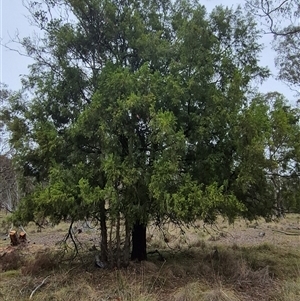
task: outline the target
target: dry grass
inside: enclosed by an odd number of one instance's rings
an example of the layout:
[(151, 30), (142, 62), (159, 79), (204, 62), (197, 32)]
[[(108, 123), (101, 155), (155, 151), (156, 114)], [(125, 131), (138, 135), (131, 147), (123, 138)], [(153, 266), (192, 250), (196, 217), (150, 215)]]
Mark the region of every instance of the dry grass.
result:
[(189, 284), (179, 289), (174, 293), (173, 300), (176, 301), (239, 301), (239, 295), (235, 291), (226, 288), (218, 287), (211, 288), (206, 285), (204, 285), (200, 282), (194, 282)]
[(284, 282), (280, 284), (280, 288), (279, 295), (278, 297), (274, 296), (274, 300), (279, 301), (299, 301), (300, 299), (300, 275), (297, 279), (293, 280), (283, 281)]
[[(140, 263), (131, 263), (127, 269), (119, 270), (106, 270), (96, 269), (92, 264), (92, 257), (86, 254), (84, 266), (81, 262), (61, 263), (49, 259), (53, 256), (50, 250), (37, 254), (34, 259), (24, 260), (17, 265), (17, 269), (11, 269), (1, 274), (0, 289), (0, 296), (5, 296), (4, 300), (27, 300), (32, 292), (47, 277), (46, 283), (34, 293), (33, 300), (116, 300), (133, 301), (150, 300), (199, 301), (272, 300), (283, 301), (299, 299), (300, 284), (296, 269), (290, 276), (291, 267), (285, 264), (297, 257), (295, 253), (293, 256), (279, 249), (280, 258), (285, 254), (284, 259), (272, 267), (281, 271), (282, 275), (290, 275), (289, 279), (281, 283), (279, 278), (274, 276), (269, 265), (262, 267), (253, 267), (254, 258), (256, 254), (259, 263), (263, 255), (274, 255), (274, 250), (256, 248), (252, 250), (242, 249), (235, 250), (229, 247), (225, 247), (219, 250), (219, 258), (215, 259), (210, 256), (212, 249), (208, 246), (201, 250), (195, 247), (190, 250), (181, 252), (174, 255), (165, 253), (166, 262), (159, 262), (154, 259), (148, 262)], [(274, 291), (278, 292), (275, 297)]]
[[(277, 301), (293, 301), (300, 300), (300, 238), (296, 236), (290, 237), (272, 230), (276, 228), (285, 231), (297, 231), (300, 218), (296, 215), (291, 215), (284, 222), (267, 224), (262, 221), (251, 223), (240, 221), (231, 226), (221, 220), (217, 226), (204, 228), (200, 222), (198, 228), (180, 229), (167, 224), (162, 231), (149, 227), (148, 250), (159, 249), (166, 261), (162, 263), (156, 255), (150, 255), (148, 262), (130, 264), (127, 269), (115, 270), (98, 269), (94, 265), (94, 252), (82, 252), (76, 260), (65, 262), (60, 261), (60, 257), (53, 245), (47, 248), (32, 243), (16, 248), (6, 246), (0, 250), (0, 300), (15, 301), (28, 300), (32, 293), (32, 300), (66, 300), (165, 301), (258, 301), (262, 300)], [(63, 236), (67, 225), (61, 225), (55, 229), (51, 227), (39, 233), (34, 232), (35, 225), (31, 225), (31, 239), (37, 241), (42, 235), (44, 240), (54, 241), (53, 234), (58, 239)], [(262, 238), (255, 235), (264, 230), (267, 234)], [(86, 233), (81, 238), (88, 242), (90, 235)], [(184, 236), (181, 230), (185, 231)]]

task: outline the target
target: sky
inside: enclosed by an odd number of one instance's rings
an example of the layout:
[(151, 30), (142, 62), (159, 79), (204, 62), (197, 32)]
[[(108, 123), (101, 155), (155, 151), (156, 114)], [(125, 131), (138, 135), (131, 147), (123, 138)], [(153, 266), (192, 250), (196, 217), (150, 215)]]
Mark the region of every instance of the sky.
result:
[[(26, 17), (28, 14), (25, 7), (22, 4), (22, 0), (0, 0), (0, 24), (1, 44), (6, 44), (17, 34), (21, 37), (31, 36), (34, 31), (34, 27), (30, 26), (27, 18)], [(28, 73), (27, 66), (32, 62), (29, 58), (20, 55), (18, 52), (9, 50), (1, 45), (0, 52), (0, 82), (7, 84), (11, 90), (16, 90), (21, 89), (20, 76)], [(272, 91), (277, 91), (285, 95), (293, 105), (295, 102), (294, 93), (283, 83), (276, 81), (274, 77), (272, 77), (260, 86), (260, 91), (264, 93)], [(276, 70), (274, 62), (275, 53), (271, 47), (272, 36), (268, 35), (264, 35), (261, 41), (265, 44), (265, 48), (262, 53), (261, 60), (261, 65), (269, 68), (274, 75), (276, 75)], [(217, 5), (221, 4), (231, 7), (239, 4), (243, 4), (244, 0), (202, 0), (202, 3), (210, 10)], [(22, 51), (22, 49), (16, 44), (7, 44), (13, 48)]]

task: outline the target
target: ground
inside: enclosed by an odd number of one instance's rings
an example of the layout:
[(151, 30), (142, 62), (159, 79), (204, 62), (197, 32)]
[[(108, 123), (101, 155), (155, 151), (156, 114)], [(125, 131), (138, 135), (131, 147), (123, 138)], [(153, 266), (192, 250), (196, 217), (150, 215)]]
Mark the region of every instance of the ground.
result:
[[(0, 299), (7, 300), (104, 300), (161, 301), (165, 300), (184, 301), (233, 301), (237, 300), (246, 301), (270, 300), (279, 301), (295, 301), (300, 299), (300, 215), (290, 214), (284, 219), (267, 223), (261, 219), (250, 223), (241, 219), (230, 225), (220, 217), (215, 225), (206, 225), (199, 221), (192, 227), (182, 229), (172, 224), (165, 225), (160, 229), (150, 225), (147, 233), (148, 239), (148, 251), (159, 251), (149, 255), (149, 262), (137, 263), (133, 262), (125, 269), (100, 269), (95, 266), (95, 257), (99, 244), (99, 234), (96, 227), (88, 227), (83, 223), (78, 223), (74, 231), (79, 242), (80, 254), (72, 261), (63, 261), (61, 254), (72, 253), (72, 243), (62, 244), (68, 229), (68, 224), (64, 223), (54, 227), (47, 226), (39, 232), (37, 227), (31, 224), (26, 227), (28, 242), (24, 245), (12, 247), (5, 235), (7, 228), (3, 227), (0, 245)], [(1, 212), (0, 220), (5, 218)]]

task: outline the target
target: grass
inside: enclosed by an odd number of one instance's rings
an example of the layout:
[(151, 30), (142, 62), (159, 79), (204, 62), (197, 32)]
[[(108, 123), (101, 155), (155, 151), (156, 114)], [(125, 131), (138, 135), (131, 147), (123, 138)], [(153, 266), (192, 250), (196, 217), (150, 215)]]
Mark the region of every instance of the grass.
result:
[[(300, 251), (297, 244), (298, 237), (291, 237), (272, 231), (272, 229), (295, 230), (295, 225), (299, 225), (299, 217), (293, 214), (281, 222), (267, 224), (262, 221), (250, 224), (240, 220), (231, 226), (221, 221), (217, 230), (201, 228), (201, 222), (198, 228), (185, 229), (185, 234), (171, 225), (164, 227), (164, 233), (153, 228), (149, 228), (148, 241), (149, 249), (158, 249), (167, 260), (161, 263), (156, 255), (149, 256), (149, 261), (140, 263), (131, 262), (127, 269), (114, 270), (98, 269), (94, 266), (94, 253), (86, 251), (80, 254), (80, 260), (60, 261), (60, 254), (54, 246), (46, 248), (29, 244), (24, 247), (7, 247), (8, 241), (0, 254), (0, 300), (15, 301), (29, 300), (30, 295), (32, 300), (78, 300), (155, 301), (173, 300), (178, 301), (248, 301), (252, 300), (287, 301), (300, 300)], [(42, 234), (34, 232), (34, 225), (30, 225), (32, 239), (39, 235), (50, 236), (55, 233), (53, 226), (42, 230)], [(63, 224), (55, 229), (59, 235), (63, 235), (67, 226)], [(260, 239), (255, 232), (266, 231), (266, 238)], [(210, 240), (212, 236), (220, 238), (216, 240)], [(241, 242), (238, 237), (244, 238)]]
[(284, 282), (282, 283), (281, 284), (281, 290), (278, 298), (277, 296), (276, 299), (273, 300), (280, 301), (296, 301), (300, 300), (300, 274), (299, 277), (295, 280), (282, 281)]

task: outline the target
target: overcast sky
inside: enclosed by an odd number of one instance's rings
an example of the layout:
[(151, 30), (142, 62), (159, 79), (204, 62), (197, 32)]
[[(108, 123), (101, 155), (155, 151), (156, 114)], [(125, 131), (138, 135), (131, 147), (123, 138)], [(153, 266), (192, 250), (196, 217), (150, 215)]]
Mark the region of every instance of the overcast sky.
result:
[[(34, 27), (30, 26), (26, 17), (27, 13), (26, 9), (22, 6), (22, 0), (0, 0), (0, 25), (1, 39), (3, 44), (7, 43), (10, 39), (10, 37), (14, 37), (17, 32), (21, 38), (31, 35), (34, 30)], [(16, 52), (10, 51), (1, 46), (0, 55), (0, 82), (7, 84), (11, 90), (16, 90), (20, 88), (20, 75), (28, 73), (27, 68), (28, 64), (30, 64), (30, 60)], [(282, 93), (293, 103), (295, 102), (292, 91), (284, 84), (277, 81), (273, 78), (270, 78), (267, 82), (262, 85), (260, 89), (262, 92), (277, 91)], [(270, 35), (265, 35), (262, 40), (266, 47), (262, 54), (261, 61), (261, 65), (268, 66), (275, 75), (276, 71), (274, 64), (274, 60), (275, 54), (270, 45), (272, 38)], [(221, 4), (229, 6), (243, 4), (244, 0), (203, 0), (203, 4), (210, 10), (216, 5)], [(12, 47), (17, 48), (17, 45), (11, 45)]]

